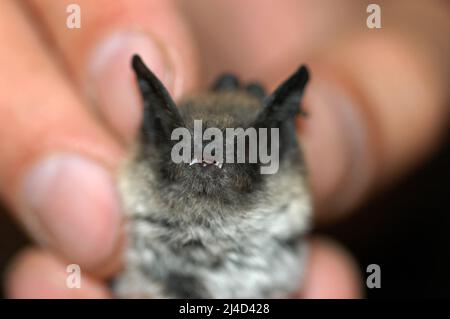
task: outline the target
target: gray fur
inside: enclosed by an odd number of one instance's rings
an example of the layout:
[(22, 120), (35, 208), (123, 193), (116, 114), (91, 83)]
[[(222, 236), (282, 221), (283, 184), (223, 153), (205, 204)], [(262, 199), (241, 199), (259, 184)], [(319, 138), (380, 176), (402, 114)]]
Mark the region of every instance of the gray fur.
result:
[[(304, 237), (309, 230), (311, 217), (311, 201), (305, 177), (305, 170), (299, 149), (291, 145), (281, 158), (279, 171), (272, 175), (253, 175), (251, 167), (240, 164), (225, 164), (222, 169), (203, 170), (202, 166), (194, 167), (184, 164), (176, 164), (167, 162), (167, 150), (139, 140), (134, 147), (120, 174), (119, 185), (127, 220), (128, 242), (125, 257), (125, 268), (114, 284), (114, 289), (118, 297), (189, 298), (268, 298), (285, 297), (301, 287), (307, 252)], [(214, 92), (185, 99), (178, 108), (186, 126), (190, 129), (193, 119), (201, 119), (210, 127), (249, 127), (260, 113), (261, 100), (244, 91), (234, 92)]]

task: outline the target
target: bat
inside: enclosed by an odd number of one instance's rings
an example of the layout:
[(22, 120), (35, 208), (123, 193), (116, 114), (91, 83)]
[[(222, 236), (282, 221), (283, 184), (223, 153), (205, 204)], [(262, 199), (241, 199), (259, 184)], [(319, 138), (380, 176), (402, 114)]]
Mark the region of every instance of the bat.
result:
[[(305, 165), (295, 129), (295, 118), (304, 113), (299, 104), (310, 76), (308, 69), (303, 65), (271, 94), (267, 96), (263, 87), (257, 83), (241, 84), (237, 77), (231, 74), (221, 75), (208, 91), (189, 95), (183, 98), (176, 104), (164, 86), (146, 66), (138, 55), (132, 57), (132, 65), (143, 100), (143, 118), (135, 141), (119, 175), (119, 187), (127, 222), (127, 246), (124, 256), (124, 268), (113, 283), (113, 290), (119, 298), (284, 298), (299, 290), (303, 281), (308, 249), (305, 238), (311, 226), (312, 206)], [(209, 129), (224, 133), (237, 128), (242, 129), (231, 139), (217, 140), (214, 134), (216, 149), (206, 154), (204, 139)], [(180, 141), (173, 138), (177, 129), (190, 133), (184, 141), (184, 154), (191, 161), (178, 162), (173, 160), (174, 149)], [(261, 173), (266, 164), (260, 154), (278, 154), (276, 171), (269, 174)], [(235, 161), (239, 140), (248, 142), (241, 149), (244, 161)], [(220, 145), (232, 153), (230, 158), (217, 159)], [(201, 141), (194, 136), (198, 120), (202, 125), (200, 129)], [(263, 130), (278, 133), (261, 137)], [(255, 145), (253, 135), (247, 132), (257, 132)]]

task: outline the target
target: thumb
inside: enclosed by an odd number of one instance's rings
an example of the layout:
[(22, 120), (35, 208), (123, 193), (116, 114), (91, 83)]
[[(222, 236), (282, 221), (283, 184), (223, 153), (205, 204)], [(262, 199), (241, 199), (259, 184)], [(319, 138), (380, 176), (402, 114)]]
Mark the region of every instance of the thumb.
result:
[(195, 86), (197, 81), (197, 54), (190, 31), (173, 1), (138, 0), (130, 2), (125, 0), (107, 1), (95, 1), (83, 0), (77, 1), (80, 11), (81, 27), (75, 30), (64, 27), (68, 14), (65, 10), (71, 1), (34, 0), (29, 2), (33, 11), (46, 26), (46, 31), (53, 44), (60, 50), (72, 74), (74, 74), (81, 88), (93, 98), (97, 109), (111, 127), (123, 138), (128, 139), (133, 136), (141, 115), (140, 99), (138, 95), (130, 65), (132, 54), (140, 54), (150, 68), (165, 84), (172, 94), (176, 97)]
[(399, 35), (387, 31), (371, 35), (361, 34), (340, 43), (311, 63), (314, 77), (305, 97), (305, 109), (311, 116), (301, 122), (300, 137), (304, 146), (306, 162), (310, 170), (310, 180), (316, 204), (319, 219), (340, 216), (362, 201), (370, 191), (396, 178), (418, 163), (438, 145), (448, 118), (448, 98), (446, 85), (449, 71), (448, 61), (439, 56), (441, 52), (438, 47), (429, 45), (424, 41), (410, 41)]

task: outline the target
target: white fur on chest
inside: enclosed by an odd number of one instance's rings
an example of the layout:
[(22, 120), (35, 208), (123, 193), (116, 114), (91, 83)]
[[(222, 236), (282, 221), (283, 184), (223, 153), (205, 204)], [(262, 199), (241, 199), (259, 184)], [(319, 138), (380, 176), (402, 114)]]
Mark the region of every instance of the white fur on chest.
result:
[[(171, 221), (177, 225), (177, 213), (168, 211), (162, 211), (156, 197), (150, 196), (144, 179), (129, 178), (129, 174), (121, 183), (124, 205), (129, 217), (128, 230), (128, 246), (126, 254), (125, 270), (119, 278), (116, 288), (118, 295), (124, 297), (178, 297), (166, 292), (164, 278), (173, 273), (179, 273), (185, 276), (192, 276), (200, 280), (205, 291), (210, 294), (206, 297), (221, 298), (250, 298), (283, 297), (300, 287), (307, 251), (305, 242), (299, 239), (292, 250), (279, 243), (306, 234), (309, 229), (311, 210), (310, 202), (302, 187), (287, 189), (288, 180), (273, 180), (280, 188), (280, 194), (276, 194), (277, 202), (271, 202), (269, 198), (266, 203), (245, 213), (245, 218), (240, 214), (229, 213), (225, 216), (208, 212), (211, 217), (208, 225), (193, 223), (182, 223), (182, 226), (170, 226)], [(162, 279), (152, 280), (152, 276)]]

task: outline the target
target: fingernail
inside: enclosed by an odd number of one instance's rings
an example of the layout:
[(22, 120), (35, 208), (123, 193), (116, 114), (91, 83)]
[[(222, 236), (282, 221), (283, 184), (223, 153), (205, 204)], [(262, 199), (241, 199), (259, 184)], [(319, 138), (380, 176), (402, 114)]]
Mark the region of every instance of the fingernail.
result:
[(27, 214), (32, 214), (37, 224), (39, 232), (36, 237), (46, 245), (56, 249), (70, 260), (87, 267), (92, 267), (108, 259), (114, 250), (119, 231), (120, 213), (118, 201), (112, 180), (107, 171), (89, 160), (77, 155), (55, 155), (39, 162), (25, 176), (23, 192), (23, 198), (28, 208)]
[(327, 219), (330, 212), (337, 214), (352, 207), (367, 189), (372, 172), (370, 163), (371, 159), (368, 152), (369, 141), (366, 126), (355, 101), (338, 86), (332, 82), (318, 79), (312, 83), (305, 97), (306, 112), (311, 116), (302, 121), (302, 131), (300, 136), (305, 152), (305, 159), (310, 172), (310, 181), (318, 213), (327, 213)]
[(148, 34), (134, 31), (125, 31), (112, 34), (99, 44), (94, 50), (89, 63), (89, 70), (92, 81), (92, 86), (89, 90), (101, 112), (109, 124), (125, 139), (132, 138), (137, 128), (142, 112), (141, 98), (137, 89), (136, 80), (131, 68), (131, 59), (134, 54), (139, 54), (150, 69), (166, 86), (170, 92), (173, 88), (173, 70), (167, 54), (159, 43)]

